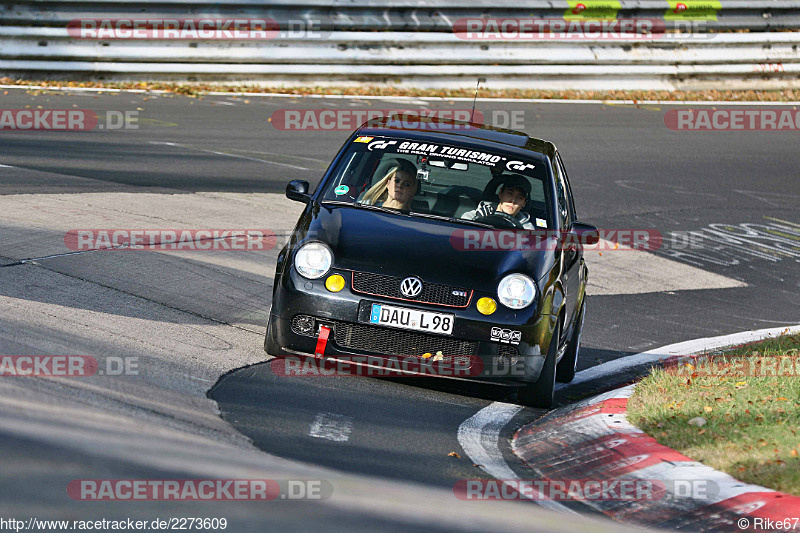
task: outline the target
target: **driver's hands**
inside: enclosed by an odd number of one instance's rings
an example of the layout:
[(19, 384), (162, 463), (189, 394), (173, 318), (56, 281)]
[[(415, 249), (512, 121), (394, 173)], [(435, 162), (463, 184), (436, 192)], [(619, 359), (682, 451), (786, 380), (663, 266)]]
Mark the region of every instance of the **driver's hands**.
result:
[(486, 202), (481, 202), (478, 206), (476, 210), (476, 217), (483, 217), (491, 215), (495, 213), (496, 209), (492, 203)]

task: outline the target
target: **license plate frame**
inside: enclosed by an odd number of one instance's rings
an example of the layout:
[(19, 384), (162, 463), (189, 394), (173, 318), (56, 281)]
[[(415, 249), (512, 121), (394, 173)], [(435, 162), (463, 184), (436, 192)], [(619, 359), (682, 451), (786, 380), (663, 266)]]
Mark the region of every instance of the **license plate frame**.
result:
[(403, 307), (380, 303), (371, 303), (369, 309), (368, 322), (373, 325), (403, 330), (434, 334), (444, 336), (452, 336), (454, 328), (455, 315), (453, 314)]

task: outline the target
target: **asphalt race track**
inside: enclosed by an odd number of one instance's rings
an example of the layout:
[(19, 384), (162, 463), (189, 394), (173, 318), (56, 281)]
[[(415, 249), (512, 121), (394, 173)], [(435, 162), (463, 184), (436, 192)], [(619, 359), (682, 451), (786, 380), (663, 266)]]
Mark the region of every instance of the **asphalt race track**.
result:
[[(514, 402), (510, 389), (428, 379), (337, 377), (284, 377), (274, 373), (262, 349), (276, 255), (293, 228), (300, 206), (282, 196), (288, 179), (308, 179), (314, 187), (351, 129), (286, 131), (274, 125), (285, 110), (470, 109), (471, 102), (443, 100), (208, 96), (201, 98), (154, 94), (0, 90), (1, 109), (90, 109), (100, 117), (93, 131), (0, 131), (0, 355), (79, 354), (96, 357), (100, 371), (91, 377), (53, 378), (0, 377), (0, 508), (5, 516), (73, 519), (131, 517), (144, 520), (180, 516), (227, 517), (232, 531), (250, 531), (268, 522), (279, 529), (402, 530), (422, 525), (431, 530), (623, 530), (621, 526), (596, 517), (564, 518), (529, 502), (460, 502), (452, 496), (456, 480), (488, 477), (466, 454), (456, 438), (460, 424), (494, 401)], [(588, 251), (589, 295), (580, 369), (684, 340), (800, 323), (800, 182), (797, 167), (797, 132), (673, 131), (665, 126), (664, 115), (672, 106), (478, 101), (485, 122), (506, 126), (512, 116), (526, 133), (554, 141), (565, 159), (580, 219), (604, 229), (643, 229), (659, 231), (665, 244), (655, 251)], [(74, 479), (189, 478), (323, 479), (332, 483), (333, 495), (324, 501), (269, 502), (82, 502), (68, 497), (65, 486)], [(277, 234), (276, 245), (262, 251), (72, 251), (66, 245), (65, 234), (83, 228), (264, 228)], [(524, 479), (524, 468), (507, 444), (515, 429), (543, 415), (544, 411), (524, 408), (500, 431), (500, 450), (507, 465)], [(625, 374), (558, 390), (560, 405), (628, 381), (645, 369), (632, 369)], [(115, 118), (127, 111), (137, 118), (118, 130)], [(134, 367), (114, 372), (120, 362)]]

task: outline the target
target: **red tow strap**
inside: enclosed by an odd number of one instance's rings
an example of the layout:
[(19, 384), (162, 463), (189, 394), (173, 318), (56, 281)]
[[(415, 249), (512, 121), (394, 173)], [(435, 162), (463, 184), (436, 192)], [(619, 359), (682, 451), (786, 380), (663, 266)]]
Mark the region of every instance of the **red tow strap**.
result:
[(315, 356), (323, 356), (325, 351), (331, 329), (327, 327), (321, 325), (319, 334), (315, 351)]

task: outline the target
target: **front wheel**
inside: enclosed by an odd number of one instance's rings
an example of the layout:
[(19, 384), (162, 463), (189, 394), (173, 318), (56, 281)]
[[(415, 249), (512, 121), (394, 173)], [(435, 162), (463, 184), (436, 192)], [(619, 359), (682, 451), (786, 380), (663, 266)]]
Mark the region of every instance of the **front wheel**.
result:
[(562, 359), (557, 365), (556, 378), (557, 382), (567, 383), (571, 382), (575, 377), (580, 348), (581, 337), (581, 333), (583, 325), (585, 312), (585, 298), (584, 298), (576, 325), (569, 343)]
[(561, 330), (561, 320), (559, 319), (553, 332), (544, 365), (538, 379), (535, 383), (530, 383), (518, 389), (517, 394), (518, 402), (527, 406), (541, 408), (548, 408), (552, 407), (554, 400), (555, 381), (556, 371), (556, 361), (560, 342)]

